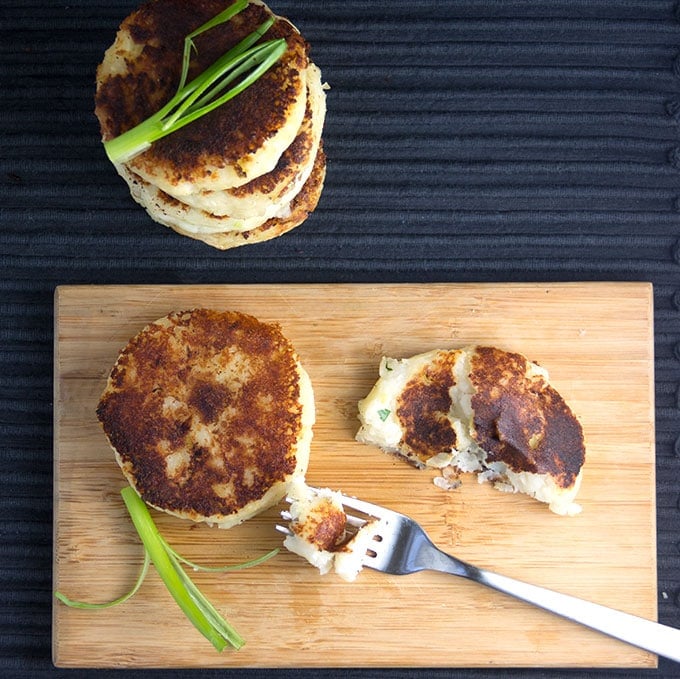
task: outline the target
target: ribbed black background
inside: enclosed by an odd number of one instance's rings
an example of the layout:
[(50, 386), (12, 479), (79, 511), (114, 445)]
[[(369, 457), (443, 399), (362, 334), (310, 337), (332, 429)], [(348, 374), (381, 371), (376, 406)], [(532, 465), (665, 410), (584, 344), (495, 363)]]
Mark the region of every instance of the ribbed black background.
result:
[[(230, 282), (647, 280), (655, 285), (659, 620), (680, 628), (680, 10), (670, 0), (452, 0), (448, 2), (272, 1), (275, 10), (292, 18), (313, 46), (313, 56), (330, 85), (325, 143), (329, 159), (326, 186), (317, 212), (301, 227), (277, 240), (222, 253), (156, 226), (133, 201), (103, 154), (93, 113), (94, 70), (122, 18), (136, 7), (136, 0), (0, 0), (0, 677), (90, 676), (53, 669), (50, 662), (52, 435), (52, 294), (60, 283), (180, 283)], [(599, 672), (481, 670), (351, 671), (148, 672), (145, 676), (392, 677), (663, 677), (680, 676), (680, 666), (662, 659), (658, 672), (607, 671)], [(98, 672), (99, 678), (133, 673)], [(413, 623), (426, 634), (426, 620)]]

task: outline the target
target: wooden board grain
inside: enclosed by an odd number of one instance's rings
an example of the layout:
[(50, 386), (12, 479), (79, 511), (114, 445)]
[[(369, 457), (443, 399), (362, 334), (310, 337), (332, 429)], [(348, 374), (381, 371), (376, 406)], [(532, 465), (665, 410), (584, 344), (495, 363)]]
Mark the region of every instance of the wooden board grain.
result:
[[(198, 306), (239, 310), (280, 324), (297, 349), (315, 387), (317, 418), (308, 480), (399, 509), (420, 521), (439, 546), (474, 564), (656, 620), (655, 482), (652, 289), (644, 283), (574, 283), (570, 284), (228, 285), (200, 286), (70, 286), (57, 289), (55, 300), (54, 586), (73, 598), (100, 602), (120, 595), (132, 585), (141, 562), (141, 548), (118, 493), (125, 484), (94, 414), (108, 372), (122, 346), (147, 323), (173, 310)], [(255, 569), (225, 574), (193, 574), (197, 583), (247, 640), (245, 648), (218, 654), (185, 619), (152, 569), (135, 598), (121, 606), (101, 611), (74, 610), (55, 602), (53, 613), (53, 659), (61, 667), (148, 667), (507, 666), (654, 667), (656, 657), (472, 583), (433, 572), (397, 578), (365, 569), (354, 584), (320, 574), (295, 555), (282, 551), (275, 559)], [(520, 351), (549, 369), (552, 382), (580, 417), (587, 439), (587, 462), (580, 496), (584, 513), (574, 518), (559, 517), (526, 496), (502, 494), (466, 475), (461, 488), (448, 493), (432, 485), (433, 472), (416, 470), (378, 450), (355, 442), (357, 402), (373, 385), (381, 355), (406, 356), (437, 347), (456, 347), (476, 341)], [(184, 556), (206, 564), (235, 563), (261, 554), (281, 544), (275, 508), (237, 528), (225, 532), (153, 513), (162, 533)]]

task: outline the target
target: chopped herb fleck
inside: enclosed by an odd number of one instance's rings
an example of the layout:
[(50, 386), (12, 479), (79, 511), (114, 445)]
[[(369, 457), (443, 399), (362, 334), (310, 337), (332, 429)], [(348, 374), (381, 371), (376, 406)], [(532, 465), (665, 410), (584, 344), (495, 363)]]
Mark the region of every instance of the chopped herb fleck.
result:
[(379, 411), (378, 409), (378, 414), (382, 422), (383, 421), (384, 422), (390, 414), (392, 412), (388, 409), (380, 409)]

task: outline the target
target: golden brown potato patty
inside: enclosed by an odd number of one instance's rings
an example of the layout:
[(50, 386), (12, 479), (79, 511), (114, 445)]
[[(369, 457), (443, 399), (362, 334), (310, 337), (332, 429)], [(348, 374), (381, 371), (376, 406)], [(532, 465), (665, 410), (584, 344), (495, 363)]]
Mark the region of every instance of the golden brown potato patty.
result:
[(462, 349), (434, 350), (403, 359), (383, 357), (380, 366), (380, 377), (367, 396), (359, 402), (360, 428), (356, 436), (359, 441), (377, 445), (389, 452), (403, 456), (416, 466), (442, 469), (442, 476), (433, 480), (441, 488), (453, 489), (459, 485), (457, 472), (479, 472), (479, 479), (490, 481), (501, 490), (522, 492), (549, 504), (555, 513), (573, 515), (581, 510), (574, 500), (579, 489), (585, 457), (585, 440), (580, 422), (560, 394), (548, 383), (548, 372), (521, 354), (489, 346), (470, 346)]
[(281, 499), (291, 476), (307, 469), (314, 406), (309, 381), (290, 342), (284, 337), (278, 325), (262, 323), (255, 318), (238, 312), (197, 309), (172, 313), (146, 327), (125, 346), (111, 372), (96, 412), (125, 475), (147, 503), (177, 516), (226, 526), (236, 524)]
[(448, 415), (453, 402), (449, 391), (455, 384), (454, 366), (459, 355), (458, 351), (438, 351), (429, 363), (425, 364), (419, 374), (410, 380), (397, 399), (397, 415), (403, 429), (403, 437), (401, 444), (413, 456), (425, 464), (432, 457), (456, 447), (457, 437)]
[[(251, 0), (247, 6), (228, 21), (195, 36), (187, 81), (203, 72), (250, 33), (273, 21), (259, 42), (283, 38), (288, 47), (279, 60), (250, 87), (216, 109), (154, 143), (140, 154), (114, 160), (115, 168), (128, 185), (133, 199), (145, 208), (152, 220), (216, 248), (226, 249), (271, 239), (300, 225), (317, 206), (325, 178), (325, 155), (322, 149), (322, 134), (326, 112), (326, 89), (319, 68), (309, 60), (309, 46), (293, 24), (272, 12), (261, 0)], [(129, 15), (123, 22), (97, 70), (95, 109), (104, 143), (124, 133), (159, 111), (175, 94), (180, 78), (185, 37), (230, 5), (222, 0), (150, 0)]]
[[(283, 129), (291, 127), (285, 139), (271, 154), (273, 165), (293, 139), (302, 121), (306, 98), (305, 71), (308, 65), (307, 44), (294, 27), (286, 20), (277, 20), (266, 34), (266, 39), (285, 38), (289, 48), (280, 60), (258, 80), (238, 96), (189, 125), (157, 141), (146, 151), (129, 162), (129, 167), (149, 181), (155, 180), (163, 190), (186, 192), (185, 186), (218, 190), (244, 183), (253, 178), (250, 162)], [(154, 0), (146, 3), (124, 20), (116, 40), (99, 68), (95, 107), (104, 140), (116, 137), (157, 112), (175, 93), (180, 78), (184, 37), (227, 7), (222, 0)], [(188, 81), (203, 72), (221, 56), (270, 17), (271, 13), (266, 6), (252, 3), (230, 20), (196, 37)]]

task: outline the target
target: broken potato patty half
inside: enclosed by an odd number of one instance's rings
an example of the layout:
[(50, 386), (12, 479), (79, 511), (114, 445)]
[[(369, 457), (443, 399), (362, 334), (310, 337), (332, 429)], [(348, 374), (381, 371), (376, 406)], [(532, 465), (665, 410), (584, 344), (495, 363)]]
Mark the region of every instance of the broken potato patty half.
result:
[(458, 472), (477, 472), (479, 481), (491, 481), (499, 490), (524, 493), (547, 504), (556, 514), (573, 515), (582, 510), (574, 500), (580, 486), (585, 455), (584, 435), (579, 421), (559, 393), (549, 384), (547, 371), (520, 354), (486, 346), (473, 346), (460, 349), (436, 350), (403, 359), (383, 357), (379, 370), (379, 378), (368, 395), (358, 403), (361, 426), (356, 435), (357, 441), (378, 446), (384, 450), (404, 457), (417, 467), (434, 467), (442, 470), (442, 476), (435, 478), (435, 484), (446, 489), (456, 487)]
[(148, 325), (124, 347), (111, 371), (96, 412), (125, 477), (149, 505), (175, 516), (226, 528), (241, 523), (283, 499), (294, 476), (305, 474), (308, 465), (315, 412), (312, 384), (295, 351), (277, 324), (267, 324), (243, 313), (199, 308), (172, 313)]

